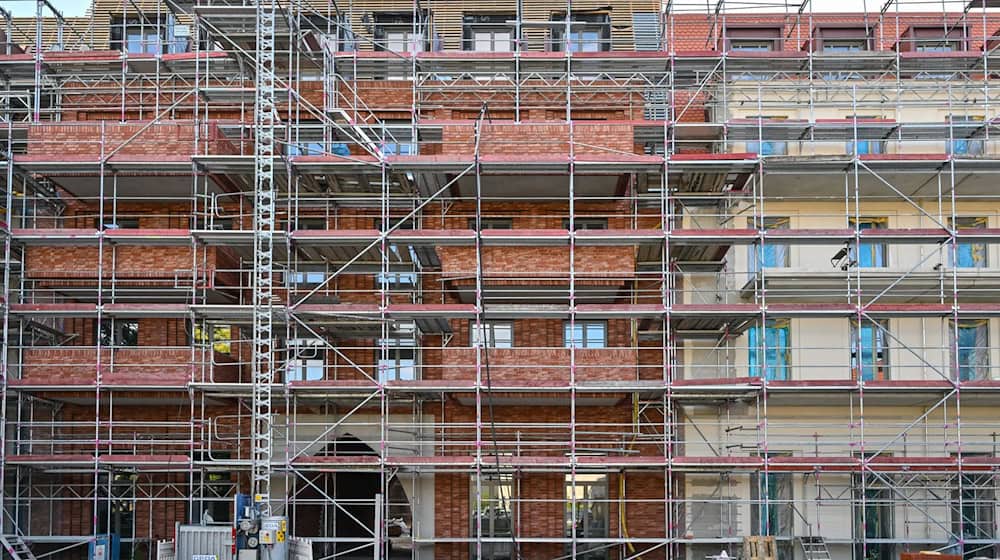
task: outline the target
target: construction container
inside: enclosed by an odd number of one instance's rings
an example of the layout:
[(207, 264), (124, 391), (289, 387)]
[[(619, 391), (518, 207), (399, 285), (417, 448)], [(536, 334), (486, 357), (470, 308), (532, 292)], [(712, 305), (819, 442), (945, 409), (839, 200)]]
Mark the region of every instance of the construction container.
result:
[(175, 560), (233, 560), (235, 551), (235, 545), (233, 528), (229, 525), (194, 525), (178, 524), (176, 527)]

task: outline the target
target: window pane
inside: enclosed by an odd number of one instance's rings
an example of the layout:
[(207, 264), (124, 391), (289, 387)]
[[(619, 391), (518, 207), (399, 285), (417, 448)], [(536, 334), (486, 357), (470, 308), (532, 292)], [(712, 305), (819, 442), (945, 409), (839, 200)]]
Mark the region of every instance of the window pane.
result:
[(823, 40), (823, 52), (858, 52), (866, 50), (866, 42), (863, 40)]
[(315, 381), (324, 379), (325, 359), (325, 344), (323, 340), (316, 338), (299, 338), (287, 340), (287, 346), (289, 357), (288, 374), (291, 380), (300, 381)]
[[(790, 266), (788, 247), (784, 244), (769, 241), (761, 245), (750, 245), (750, 272), (756, 272), (763, 268), (784, 268)], [(790, 223), (789, 217), (765, 217), (761, 219), (750, 219), (748, 225), (753, 228), (767, 230), (788, 228)]]
[(747, 152), (754, 153), (764, 156), (779, 155), (785, 155), (787, 152), (787, 143), (784, 141), (765, 141), (763, 142), (751, 141), (747, 143)]
[[(853, 261), (860, 267), (883, 267), (887, 266), (887, 256), (886, 247), (884, 243), (870, 242), (868, 241), (860, 243), (856, 256), (852, 247), (851, 256)], [(857, 228), (862, 231), (871, 230), (884, 229), (886, 224), (885, 219), (874, 219), (868, 218), (857, 222), (851, 220), (852, 226), (856, 224)]]
[(386, 34), (385, 43), (388, 50), (396, 52), (402, 52), (405, 50), (406, 40), (406, 33), (400, 32), (390, 32)]
[(382, 382), (400, 380), (415, 380), (415, 361), (412, 359), (397, 359), (391, 358), (379, 361), (379, 380)]
[[(577, 474), (574, 481), (572, 475), (565, 475), (565, 537), (571, 538), (575, 535), (577, 539), (599, 539), (608, 537), (609, 528), (607, 475), (587, 474)], [(578, 558), (606, 558), (607, 552), (601, 544), (577, 542)], [(573, 506), (573, 500), (575, 500), (575, 512)]]
[(750, 377), (764, 377), (769, 380), (787, 380), (789, 376), (790, 346), (790, 325), (785, 321), (768, 321), (764, 329), (758, 326), (751, 327), (748, 332), (748, 350)]
[(477, 327), (476, 323), (472, 322), (470, 328), (472, 346), (478, 346), (482, 345), (484, 339), (488, 341), (488, 346), (495, 348), (513, 348), (513, 325), (509, 322), (485, 322)]
[(297, 359), (291, 361), (290, 373), (293, 381), (316, 381), (324, 379), (324, 363), (322, 359)]
[[(955, 256), (951, 259), (957, 267), (964, 268), (985, 268), (987, 265), (987, 248), (986, 244), (980, 243), (957, 243), (955, 250)], [(956, 229), (985, 229), (987, 225), (987, 219), (978, 217), (959, 217), (952, 220), (952, 227)]]
[(408, 47), (407, 51), (413, 53), (422, 52), (424, 51), (422, 38), (416, 34), (409, 33), (407, 38), (408, 40)]
[(605, 331), (603, 323), (588, 323), (586, 326), (586, 347), (591, 348), (603, 348), (605, 344)]
[(989, 378), (989, 343), (988, 324), (987, 320), (964, 320), (959, 322), (957, 330), (958, 341), (955, 345), (957, 372), (959, 381), (969, 381)]
[(228, 325), (214, 325), (207, 329), (200, 325), (195, 325), (193, 329), (193, 338), (196, 343), (201, 344), (212, 344), (214, 352), (226, 353), (230, 353), (232, 348), (232, 328)]
[(583, 331), (582, 326), (578, 323), (572, 326), (568, 321), (564, 325), (564, 347), (579, 347), (582, 345), (583, 337)]
[(313, 286), (318, 285), (324, 281), (326, 276), (325, 272), (319, 271), (299, 271), (292, 274), (292, 282), (298, 286)]
[[(483, 537), (489, 538), (504, 537), (509, 537), (511, 532), (513, 513), (513, 489), (512, 480), (509, 475), (503, 475), (499, 477), (493, 476), (482, 479), (480, 486), (481, 493), (478, 508), (476, 502), (476, 485), (474, 479), (470, 481), (471, 498), (470, 503), (473, 509), (470, 513), (471, 524), (471, 534), (475, 534), (477, 527), (477, 521), (481, 525)], [(511, 542), (483, 542), (481, 559), (488, 560), (509, 560), (511, 556)], [(471, 544), (472, 550), (475, 551), (475, 544)]]
[(858, 140), (857, 142), (851, 141), (847, 142), (846, 149), (848, 154), (855, 155), (880, 154), (883, 150), (881, 141), (871, 140)]
[(474, 44), (474, 50), (478, 52), (488, 52), (492, 50), (492, 43), (491, 38), (489, 33), (477, 33), (475, 37)]
[(606, 345), (606, 323), (602, 321), (579, 321), (572, 325), (572, 334), (570, 322), (564, 322), (564, 347), (589, 348), (604, 348)]
[(413, 287), (417, 284), (417, 273), (413, 272), (390, 272), (388, 273), (380, 273), (376, 275), (376, 281), (380, 287), (392, 288), (409, 289)]
[(511, 33), (507, 32), (498, 32), (494, 34), (493, 50), (497, 52), (510, 52), (512, 49)]
[(145, 39), (145, 52), (149, 54), (159, 54), (161, 50), (159, 35), (154, 31), (150, 32), (146, 32)]
[[(376, 350), (378, 375), (380, 381), (409, 380), (416, 380), (416, 342), (411, 333), (407, 337), (397, 337), (378, 341), (380, 348)], [(387, 347), (384, 353), (380, 347)], [(408, 328), (414, 329), (411, 323)]]
[(127, 30), (127, 49), (128, 53), (143, 53), (143, 35), (138, 29), (132, 30)]
[(730, 49), (735, 51), (748, 52), (766, 52), (772, 50), (772, 41), (730, 41)]
[(126, 321), (105, 319), (101, 321), (98, 336), (100, 345), (105, 346), (138, 346), (138, 321)]
[(867, 381), (888, 380), (888, 364), (889, 352), (886, 331), (888, 324), (884, 322), (877, 322), (866, 320), (859, 325), (852, 321), (852, 378)]

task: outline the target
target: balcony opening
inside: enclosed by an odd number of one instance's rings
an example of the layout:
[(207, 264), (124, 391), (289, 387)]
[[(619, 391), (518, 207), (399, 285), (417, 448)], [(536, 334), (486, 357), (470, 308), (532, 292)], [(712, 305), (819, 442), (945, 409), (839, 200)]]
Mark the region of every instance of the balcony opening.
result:
[(110, 25), (110, 49), (123, 51), (132, 54), (174, 54), (192, 51), (192, 35), (190, 26), (177, 23), (173, 15), (168, 12), (162, 20), (141, 16), (124, 18), (120, 17), (112, 17)]
[(334, 12), (323, 14), (308, 14), (300, 16), (301, 28), (304, 33), (304, 43), (311, 50), (317, 52), (322, 51), (324, 42), (328, 44), (330, 50), (341, 52), (351, 52), (356, 51), (358, 41), (350, 25), (350, 19), (348, 14), (338, 14)]
[(610, 14), (606, 12), (571, 12), (569, 18), (568, 31), (567, 35), (567, 20), (565, 12), (551, 16), (552, 25), (550, 51), (579, 53), (611, 51), (611, 25)]
[(430, 50), (429, 14), (426, 10), (418, 11), (416, 22), (413, 18), (413, 12), (383, 12), (374, 14), (374, 25), (373, 32), (375, 43), (375, 50), (402, 53), (418, 53)]
[[(94, 533), (113, 533), (122, 539), (131, 539), (134, 535), (136, 511), (136, 502), (138, 477), (132, 473), (100, 473), (95, 488), (98, 498), (95, 519), (97, 523)], [(130, 560), (134, 558), (135, 546), (120, 546), (118, 560)], [(188, 504), (184, 503), (181, 507), (186, 510)]]
[(515, 32), (514, 28), (509, 22), (515, 19), (515, 14), (467, 14), (463, 16), (462, 42), (462, 50), (478, 52), (511, 52), (516, 49)]

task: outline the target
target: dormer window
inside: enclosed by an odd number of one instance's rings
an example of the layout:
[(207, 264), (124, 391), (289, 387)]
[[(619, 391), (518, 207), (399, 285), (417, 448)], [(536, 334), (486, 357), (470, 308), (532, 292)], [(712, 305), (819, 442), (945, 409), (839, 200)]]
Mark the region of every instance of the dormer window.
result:
[(912, 26), (904, 32), (897, 44), (897, 49), (902, 52), (953, 52), (966, 50), (966, 28), (959, 26), (951, 26), (947, 29), (937, 26)]
[(735, 26), (730, 26), (725, 29), (725, 36), (724, 49), (729, 51), (746, 52), (765, 52), (782, 50), (782, 29), (778, 27), (763, 27), (755, 26), (751, 27)]
[(870, 37), (869, 29), (861, 26), (855, 27), (839, 27), (817, 26), (813, 35), (813, 43), (815, 52), (830, 53), (848, 53), (872, 50), (872, 43)]

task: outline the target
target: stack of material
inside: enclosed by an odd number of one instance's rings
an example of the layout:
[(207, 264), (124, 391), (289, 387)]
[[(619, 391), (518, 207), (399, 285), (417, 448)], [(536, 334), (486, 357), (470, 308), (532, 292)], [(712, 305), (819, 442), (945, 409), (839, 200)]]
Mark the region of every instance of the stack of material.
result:
[(922, 551), (914, 553), (905, 552), (901, 553), (901, 560), (962, 560), (962, 555), (945, 554), (928, 551)]
[(742, 560), (777, 560), (777, 556), (774, 537), (772, 536), (751, 536), (743, 538)]

